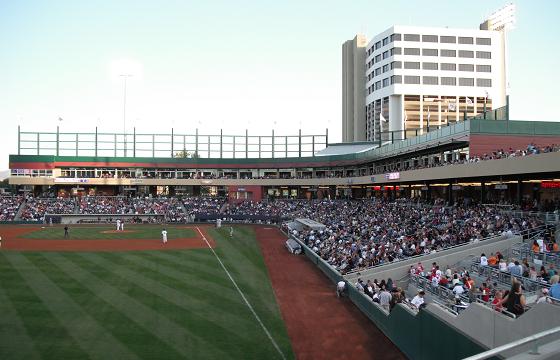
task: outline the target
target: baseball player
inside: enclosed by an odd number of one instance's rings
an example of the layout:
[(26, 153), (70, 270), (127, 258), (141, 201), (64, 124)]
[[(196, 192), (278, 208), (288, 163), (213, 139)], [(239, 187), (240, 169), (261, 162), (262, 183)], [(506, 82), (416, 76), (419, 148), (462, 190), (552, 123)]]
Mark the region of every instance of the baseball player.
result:
[(119, 231), (120, 231), (121, 223), (120, 219), (117, 219), (116, 224), (116, 230)]
[(124, 231), (124, 223), (125, 223), (123, 219), (120, 224), (120, 230), (123, 231)]
[(230, 227), (230, 233), (229, 231), (230, 237), (231, 239), (233, 236), (233, 227)]
[(162, 233), (162, 243), (165, 244), (167, 243), (167, 230), (164, 228), (161, 233)]

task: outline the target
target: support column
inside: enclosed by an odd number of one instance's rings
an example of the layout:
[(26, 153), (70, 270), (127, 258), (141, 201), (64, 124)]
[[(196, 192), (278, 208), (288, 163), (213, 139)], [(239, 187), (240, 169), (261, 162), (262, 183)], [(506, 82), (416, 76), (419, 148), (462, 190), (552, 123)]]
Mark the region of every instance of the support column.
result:
[(523, 196), (522, 191), (522, 180), (519, 178), (517, 182), (517, 203), (520, 207), (522, 204), (522, 200)]
[(481, 182), (481, 196), (480, 203), (482, 204), (486, 203), (486, 186), (485, 182)]
[(452, 206), (454, 202), (453, 191), (453, 183), (454, 182), (450, 181), (448, 187), (448, 202), (449, 206)]

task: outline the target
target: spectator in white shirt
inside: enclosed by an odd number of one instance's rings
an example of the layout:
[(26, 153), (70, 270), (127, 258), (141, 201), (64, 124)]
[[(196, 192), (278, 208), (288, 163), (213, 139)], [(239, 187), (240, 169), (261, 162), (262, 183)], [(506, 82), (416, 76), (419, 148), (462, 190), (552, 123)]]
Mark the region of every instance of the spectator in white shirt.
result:
[(484, 253), (482, 253), (480, 259), (480, 265), (483, 266), (488, 266), (488, 260)]
[(423, 291), (419, 291), (417, 295), (412, 299), (411, 304), (415, 306), (416, 308), (420, 308), (421, 306), (425, 304), (424, 298), (425, 292)]

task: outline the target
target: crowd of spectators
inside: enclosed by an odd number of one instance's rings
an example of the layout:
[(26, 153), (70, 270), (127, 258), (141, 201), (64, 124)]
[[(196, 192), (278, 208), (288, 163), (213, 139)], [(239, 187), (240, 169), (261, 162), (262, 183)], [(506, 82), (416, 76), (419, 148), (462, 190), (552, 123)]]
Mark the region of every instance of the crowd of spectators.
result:
[(0, 196), (0, 221), (13, 221), (23, 201), (23, 196)]
[(166, 215), (171, 208), (175, 211), (179, 201), (175, 198), (157, 197), (130, 197), (114, 196), (110, 197), (100, 196), (86, 196), (79, 199), (78, 214), (99, 214), (101, 215), (112, 214), (131, 215), (129, 214), (140, 215), (146, 214), (153, 215)]
[(34, 221), (43, 222), (46, 214), (71, 214), (75, 212), (76, 203), (74, 199), (70, 198), (36, 198), (29, 195), (26, 199), (26, 203), (21, 215), (21, 220), (28, 221)]
[(327, 225), (324, 231), (305, 230), (298, 232), (294, 230), (294, 235), (313, 249), (316, 253), (330, 264), (343, 273), (398, 260), (411, 256), (435, 252), (451, 246), (469, 242), (476, 242), (488, 237), (508, 233), (513, 233), (541, 226), (541, 221), (533, 217), (519, 218), (503, 213), (498, 208), (487, 206), (462, 206), (446, 207), (441, 205), (431, 206), (418, 206), (406, 200), (399, 200), (391, 202), (375, 199), (369, 200), (347, 200), (312, 202), (295, 213), (300, 217), (306, 217)]

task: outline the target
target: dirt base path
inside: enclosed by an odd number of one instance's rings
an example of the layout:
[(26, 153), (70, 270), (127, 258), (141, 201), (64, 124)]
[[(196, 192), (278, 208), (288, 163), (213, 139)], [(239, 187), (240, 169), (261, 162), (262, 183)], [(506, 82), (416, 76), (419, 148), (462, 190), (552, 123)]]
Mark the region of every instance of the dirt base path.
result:
[(290, 337), (293, 349), (298, 359), (407, 359), (397, 347), (355, 306), (346, 298), (342, 299), (336, 298), (335, 287), (322, 272), (305, 257), (290, 255), (284, 246), (285, 237), (277, 228), (254, 226), (255, 230), (281, 311)]
[[(170, 238), (166, 244), (162, 243), (161, 239), (119, 239), (115, 240), (95, 239), (72, 240), (72, 239), (57, 240), (41, 239), (33, 239), (19, 238), (24, 234), (39, 230), (42, 227), (34, 226), (25, 226), (9, 225), (0, 227), (0, 236), (2, 237), (1, 250), (18, 250), (41, 251), (113, 251), (136, 250), (163, 250), (190, 249), (197, 248), (206, 249), (207, 247), (200, 234), (196, 231), (195, 226), (189, 227), (195, 230), (195, 236), (191, 238)], [(216, 244), (211, 237), (207, 234), (205, 225), (198, 226), (205, 235), (213, 248)]]

